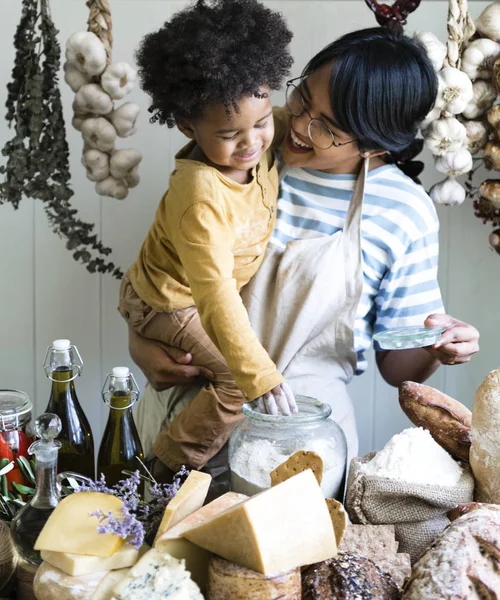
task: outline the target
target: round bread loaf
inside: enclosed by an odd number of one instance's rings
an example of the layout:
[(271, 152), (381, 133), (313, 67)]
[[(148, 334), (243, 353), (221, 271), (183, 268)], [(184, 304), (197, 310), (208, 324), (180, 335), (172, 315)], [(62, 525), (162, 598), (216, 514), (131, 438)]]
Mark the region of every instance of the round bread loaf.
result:
[(396, 600), (401, 596), (396, 584), (388, 573), (384, 572), (369, 559), (359, 555), (348, 553), (340, 553), (338, 557), (304, 568), (302, 575), (302, 600)]
[(207, 600), (273, 600), (277, 598), (281, 600), (301, 600), (301, 580), (300, 569), (294, 569), (290, 571), (272, 576), (266, 576), (228, 561), (217, 556), (213, 556), (209, 564)]

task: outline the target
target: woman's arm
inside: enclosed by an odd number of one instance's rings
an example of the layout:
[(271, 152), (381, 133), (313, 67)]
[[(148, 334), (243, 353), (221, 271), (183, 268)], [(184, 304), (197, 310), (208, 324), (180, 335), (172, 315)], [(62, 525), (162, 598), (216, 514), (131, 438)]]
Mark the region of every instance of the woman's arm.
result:
[(429, 316), (424, 323), (427, 327), (443, 326), (447, 329), (442, 335), (438, 344), (428, 347), (408, 350), (388, 351), (376, 352), (376, 359), (378, 368), (385, 381), (391, 385), (397, 387), (404, 381), (413, 381), (421, 383), (427, 380), (437, 369), (441, 364), (450, 365), (462, 364), (470, 361), (473, 355), (479, 351), (479, 332), (473, 327), (448, 315), (439, 314)]

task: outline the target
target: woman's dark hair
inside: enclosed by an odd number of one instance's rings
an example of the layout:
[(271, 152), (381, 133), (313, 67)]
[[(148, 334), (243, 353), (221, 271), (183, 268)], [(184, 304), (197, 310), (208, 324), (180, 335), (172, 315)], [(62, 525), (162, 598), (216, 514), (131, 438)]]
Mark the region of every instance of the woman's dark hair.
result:
[(304, 70), (303, 75), (310, 74), (326, 64), (332, 63), (329, 93), (334, 116), (341, 129), (357, 138), (359, 147), (363, 150), (386, 150), (393, 154), (397, 154), (409, 146), (415, 137), (419, 124), (433, 107), (437, 93), (437, 77), (430, 61), (421, 45), (400, 32), (379, 27), (356, 31), (343, 36), (325, 48), (312, 58)]
[(288, 46), (293, 36), (280, 14), (265, 7), (256, 0), (198, 0), (195, 4), (177, 13), (157, 31), (144, 36), (136, 55), (142, 89), (149, 94), (152, 100), (150, 111), (153, 115), (151, 120), (172, 126), (181, 119), (200, 119), (205, 107), (223, 102), (229, 113), (232, 107), (237, 110), (237, 100), (244, 96), (257, 95), (260, 87), (266, 85), (275, 90), (280, 88), (293, 63)]

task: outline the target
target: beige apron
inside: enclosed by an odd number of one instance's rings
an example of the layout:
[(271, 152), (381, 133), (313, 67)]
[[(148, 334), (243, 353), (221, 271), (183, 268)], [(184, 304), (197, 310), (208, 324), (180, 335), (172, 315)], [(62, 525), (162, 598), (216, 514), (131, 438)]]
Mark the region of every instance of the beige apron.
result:
[[(252, 325), (262, 343), (295, 393), (307, 395), (329, 404), (332, 408), (332, 418), (343, 428), (349, 447), (349, 457), (357, 456), (358, 442), (353, 407), (346, 388), (353, 376), (356, 366), (356, 353), (354, 345), (354, 325), (363, 286), (361, 239), (361, 221), (365, 184), (369, 163), (367, 158), (355, 185), (344, 227), (333, 235), (289, 242), (284, 251), (269, 245), (265, 259), (258, 272), (241, 293)], [(157, 394), (148, 384), (135, 415), (145, 454), (151, 456), (151, 448), (160, 430), (170, 422), (196, 394), (197, 386), (173, 388)], [(287, 172), (286, 165), (281, 174), (282, 178)]]

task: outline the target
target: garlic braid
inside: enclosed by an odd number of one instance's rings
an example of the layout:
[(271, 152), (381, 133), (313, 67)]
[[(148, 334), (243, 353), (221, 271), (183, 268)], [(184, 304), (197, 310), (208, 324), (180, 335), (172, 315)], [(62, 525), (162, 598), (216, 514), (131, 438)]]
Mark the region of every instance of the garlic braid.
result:
[(112, 32), (112, 25), (111, 14), (108, 0), (87, 0), (86, 4), (90, 11), (88, 22), (88, 31), (93, 32), (102, 42), (106, 50), (108, 64), (111, 64), (111, 58), (113, 41)]
[(468, 12), (468, 0), (449, 0), (448, 21), (447, 25), (448, 29), (447, 55), (446, 64), (451, 67), (460, 68), (462, 54), (469, 41), (476, 31), (475, 25)]

